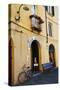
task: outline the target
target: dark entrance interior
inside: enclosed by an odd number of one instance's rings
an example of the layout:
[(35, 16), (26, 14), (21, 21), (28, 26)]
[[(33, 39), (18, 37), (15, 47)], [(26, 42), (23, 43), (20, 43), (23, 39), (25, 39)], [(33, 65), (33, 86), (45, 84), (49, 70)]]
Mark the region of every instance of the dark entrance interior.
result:
[(54, 68), (56, 66), (55, 61), (55, 49), (53, 45), (51, 44), (49, 47), (49, 59), (51, 63), (53, 63)]
[(31, 52), (32, 64), (32, 71), (34, 72), (35, 70), (35, 72), (39, 71), (39, 51), (38, 44), (37, 40), (34, 40), (31, 45)]
[(8, 84), (11, 85), (12, 85), (12, 56), (13, 50), (12, 52), (13, 48), (13, 45), (12, 47), (13, 42), (11, 38), (9, 42), (9, 59), (8, 63), (9, 61), (8, 66), (9, 68), (8, 75), (9, 73), (8, 77), (9, 75), (8, 80)]

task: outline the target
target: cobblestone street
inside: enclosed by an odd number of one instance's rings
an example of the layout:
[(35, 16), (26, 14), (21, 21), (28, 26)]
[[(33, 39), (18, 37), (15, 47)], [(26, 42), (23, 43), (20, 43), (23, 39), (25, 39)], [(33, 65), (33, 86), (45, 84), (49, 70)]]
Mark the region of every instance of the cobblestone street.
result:
[(51, 84), (58, 83), (58, 70), (59, 69), (55, 68), (54, 69), (48, 72), (39, 73), (35, 74), (33, 74), (32, 78), (24, 83), (23, 85), (36, 85), (47, 84)]

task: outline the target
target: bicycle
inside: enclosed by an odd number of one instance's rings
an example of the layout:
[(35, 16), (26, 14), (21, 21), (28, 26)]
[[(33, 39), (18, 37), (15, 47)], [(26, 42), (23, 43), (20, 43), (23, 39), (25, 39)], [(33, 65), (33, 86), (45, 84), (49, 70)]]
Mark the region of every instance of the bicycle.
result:
[(27, 80), (28, 80), (32, 77), (32, 73), (30, 67), (28, 67), (30, 66), (26, 67), (25, 63), (23, 67), (22, 68), (23, 70), (20, 74), (19, 72), (18, 78), (18, 82), (21, 84), (25, 82)]

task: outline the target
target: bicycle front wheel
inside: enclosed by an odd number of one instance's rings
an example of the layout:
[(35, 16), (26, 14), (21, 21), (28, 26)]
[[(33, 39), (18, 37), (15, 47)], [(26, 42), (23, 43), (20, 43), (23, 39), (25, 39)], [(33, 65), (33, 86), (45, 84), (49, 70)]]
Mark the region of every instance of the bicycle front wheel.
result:
[(19, 72), (18, 81), (18, 82), (22, 84), (22, 82), (23, 84), (26, 79), (26, 73), (25, 72), (21, 72), (20, 74)]

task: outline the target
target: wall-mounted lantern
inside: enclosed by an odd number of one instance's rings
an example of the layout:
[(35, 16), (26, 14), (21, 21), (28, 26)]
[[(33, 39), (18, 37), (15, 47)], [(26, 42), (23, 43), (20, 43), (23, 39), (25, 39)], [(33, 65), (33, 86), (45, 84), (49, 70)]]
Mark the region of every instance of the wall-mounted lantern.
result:
[(15, 20), (18, 21), (20, 20), (20, 16), (21, 12), (19, 11), (21, 11), (21, 7), (23, 7), (24, 10), (27, 11), (30, 9), (26, 6), (27, 5), (21, 4), (19, 7), (18, 11), (16, 13)]

